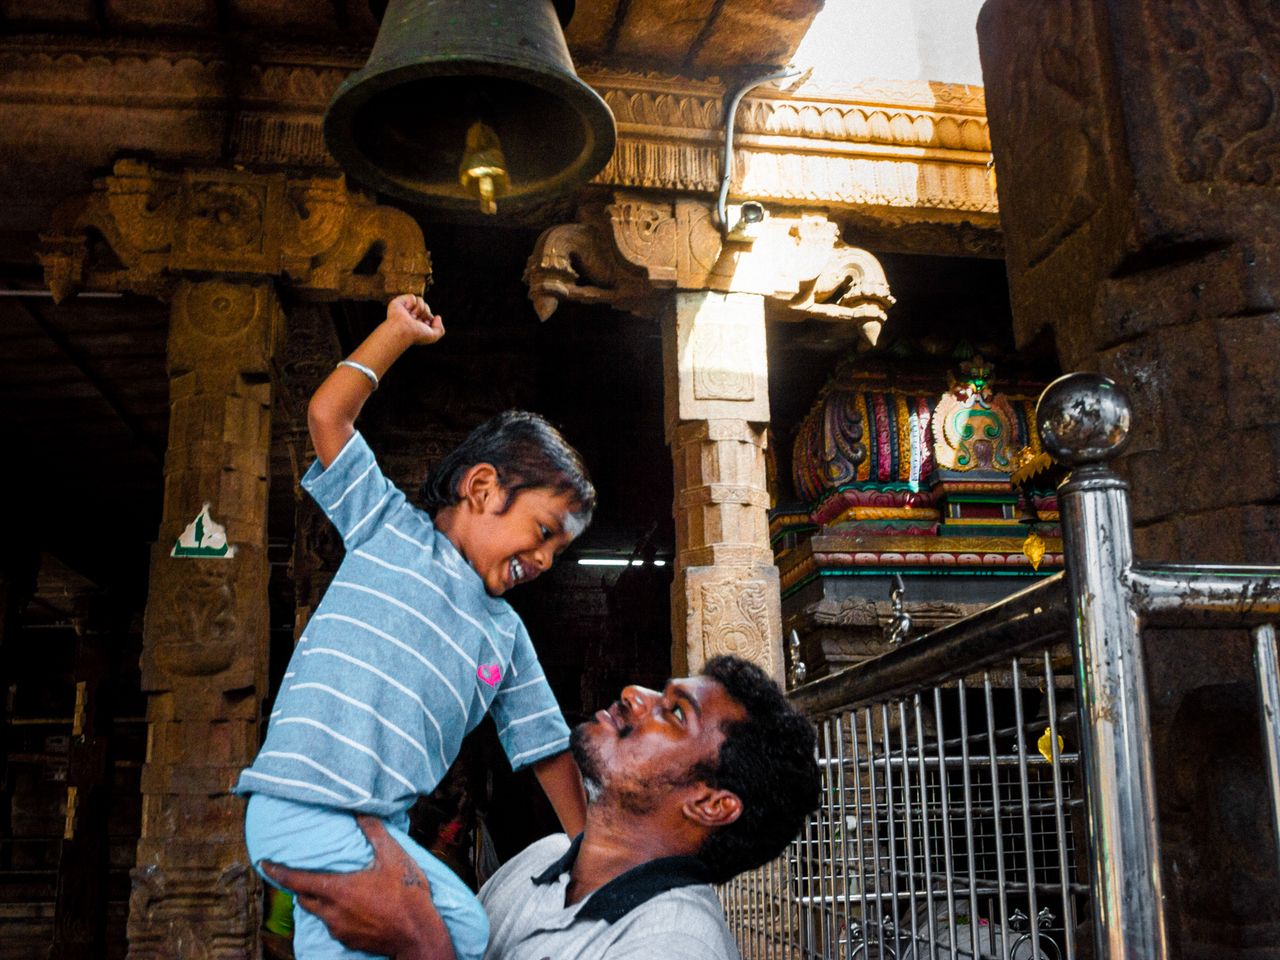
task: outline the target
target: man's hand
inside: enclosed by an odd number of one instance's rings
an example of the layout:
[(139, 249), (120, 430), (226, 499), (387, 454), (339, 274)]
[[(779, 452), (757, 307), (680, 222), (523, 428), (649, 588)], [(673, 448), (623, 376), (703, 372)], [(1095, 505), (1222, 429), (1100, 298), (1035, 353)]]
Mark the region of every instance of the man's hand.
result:
[(293, 893), (299, 905), (320, 918), (333, 936), (351, 948), (402, 960), (456, 960), (449, 935), (432, 901), (428, 881), (416, 862), (390, 837), (380, 819), (358, 815), (357, 823), (375, 851), (372, 864), (360, 872), (344, 873), (298, 870), (265, 861), (260, 865), (266, 875)]
[(435, 343), (446, 334), (441, 317), (432, 313), (430, 308), (422, 297), (411, 294), (406, 294), (394, 298), (387, 306), (387, 320), (395, 324), (409, 335), (412, 343), (419, 345), (427, 345)]

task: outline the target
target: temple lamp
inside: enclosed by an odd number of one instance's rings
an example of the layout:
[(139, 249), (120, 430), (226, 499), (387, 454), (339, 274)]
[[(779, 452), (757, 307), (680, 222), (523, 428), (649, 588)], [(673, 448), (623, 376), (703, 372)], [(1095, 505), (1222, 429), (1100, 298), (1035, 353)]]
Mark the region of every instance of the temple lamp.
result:
[(496, 213), (500, 202), (523, 206), (568, 192), (598, 173), (612, 155), (616, 138), (615, 120), (603, 99), (576, 75), (562, 30), (572, 16), (575, 0), (389, 0), (368, 63), (340, 84), (323, 120), (326, 146), (350, 178), (391, 197), (445, 210)]

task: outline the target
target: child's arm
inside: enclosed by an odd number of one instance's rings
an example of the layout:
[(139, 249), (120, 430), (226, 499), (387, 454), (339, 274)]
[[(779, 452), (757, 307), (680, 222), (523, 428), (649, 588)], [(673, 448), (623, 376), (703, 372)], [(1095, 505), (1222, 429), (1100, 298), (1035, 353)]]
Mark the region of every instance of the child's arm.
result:
[[(323, 382), (312, 397), (308, 409), (308, 423), (311, 439), (319, 460), (327, 468), (353, 435), (355, 420), (374, 388), (374, 383), (356, 367), (338, 366)], [(442, 318), (433, 314), (424, 300), (416, 295), (407, 294), (395, 298), (388, 305), (386, 318), (353, 352), (348, 359), (370, 370), (379, 380), (394, 362), (413, 344), (433, 344), (445, 335)]]
[(570, 752), (566, 751), (551, 757), (546, 758), (533, 764), (535, 775), (551, 803), (566, 834), (572, 837), (583, 831), (585, 820), (585, 794), (580, 773)]

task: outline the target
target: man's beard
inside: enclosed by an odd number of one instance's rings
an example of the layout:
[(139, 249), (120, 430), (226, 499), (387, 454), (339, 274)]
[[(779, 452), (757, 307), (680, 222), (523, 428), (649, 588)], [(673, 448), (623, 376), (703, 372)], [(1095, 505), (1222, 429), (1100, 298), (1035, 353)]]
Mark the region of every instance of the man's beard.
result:
[[(678, 775), (665, 775), (636, 781), (626, 778), (627, 770), (619, 771), (617, 776), (609, 777), (588, 731), (590, 720), (574, 728), (571, 734), (570, 745), (573, 757), (580, 769), (589, 805), (613, 806), (630, 815), (647, 815), (655, 810), (668, 790), (689, 786), (701, 778), (697, 768), (691, 768)], [(619, 729), (619, 739), (625, 739), (634, 729), (629, 725), (625, 725)]]
[(580, 724), (571, 731), (570, 746), (572, 755), (580, 770), (589, 805), (597, 803), (603, 795), (603, 787), (600, 760), (589, 741), (587, 734), (588, 721)]

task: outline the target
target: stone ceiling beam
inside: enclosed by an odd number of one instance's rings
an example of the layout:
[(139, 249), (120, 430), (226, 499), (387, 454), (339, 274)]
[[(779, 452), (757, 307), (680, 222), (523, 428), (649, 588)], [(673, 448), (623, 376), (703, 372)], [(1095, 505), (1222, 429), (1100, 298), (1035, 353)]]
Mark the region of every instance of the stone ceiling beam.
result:
[(815, 17), (824, 4), (824, 0), (749, 0), (745, 2), (719, 4), (715, 16), (708, 20), (688, 64), (695, 73), (708, 73), (742, 69), (750, 65), (782, 65), (788, 62), (799, 46)]
[[(17, 194), (0, 217), (0, 227), (35, 231), (47, 224), (53, 197), (87, 188), (90, 173), (109, 165), (121, 151), (145, 152), (161, 161), (337, 170), (321, 137), (324, 109), (340, 80), (361, 64), (359, 54), (273, 48), (256, 63), (231, 64), (214, 48), (166, 49), (156, 40), (69, 38), (51, 42), (20, 39), (0, 43), (0, 173)], [(874, 236), (879, 225), (892, 245), (902, 226), (940, 224), (932, 235), (918, 231), (896, 245), (921, 252), (954, 252), (948, 232), (967, 231), (964, 248), (989, 254), (999, 252), (998, 209), (986, 168), (990, 155), (983, 92), (977, 88), (929, 83), (882, 83), (835, 89), (806, 85), (789, 92), (761, 87), (739, 108), (731, 197), (790, 207), (822, 208), (858, 222)], [(712, 196), (720, 189), (726, 84), (654, 73), (632, 72), (583, 64), (579, 72), (607, 101), (618, 122), (619, 140), (614, 156), (593, 182), (598, 186)]]
[[(990, 145), (982, 89), (968, 86), (917, 82), (881, 83), (832, 88), (805, 85), (791, 92), (762, 88), (742, 102), (736, 122), (734, 175), (729, 196), (788, 205), (881, 212), (894, 216), (911, 211), (922, 217), (972, 223), (994, 234), (999, 230), (995, 191), (987, 173)], [(722, 173), (725, 87), (717, 82), (583, 67), (580, 74), (606, 99), (619, 125), (619, 147), (596, 181), (619, 187), (646, 188), (716, 194)]]

